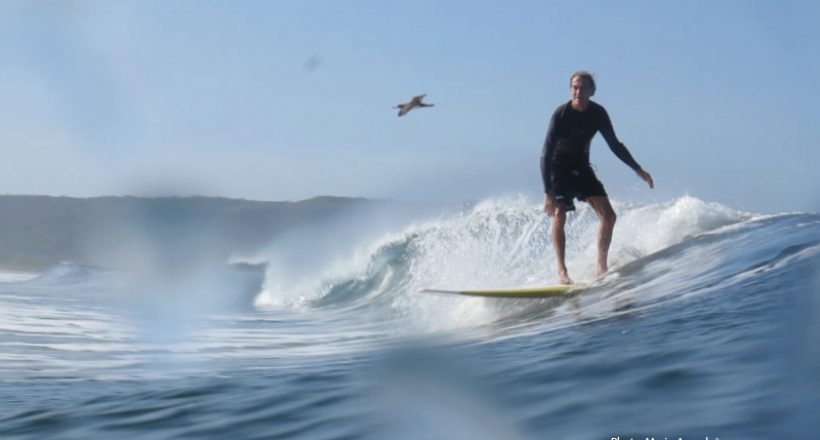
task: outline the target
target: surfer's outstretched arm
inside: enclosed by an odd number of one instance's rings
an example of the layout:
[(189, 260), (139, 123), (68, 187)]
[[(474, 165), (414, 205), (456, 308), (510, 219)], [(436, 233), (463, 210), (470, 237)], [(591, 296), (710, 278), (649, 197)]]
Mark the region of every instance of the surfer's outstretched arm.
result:
[(634, 158), (623, 143), (619, 141), (614, 131), (611, 120), (607, 112), (604, 109), (601, 132), (607, 143), (610, 148), (617, 157), (635, 171), (638, 176), (647, 183), (650, 188), (654, 188), (654, 182), (650, 174), (641, 167)]

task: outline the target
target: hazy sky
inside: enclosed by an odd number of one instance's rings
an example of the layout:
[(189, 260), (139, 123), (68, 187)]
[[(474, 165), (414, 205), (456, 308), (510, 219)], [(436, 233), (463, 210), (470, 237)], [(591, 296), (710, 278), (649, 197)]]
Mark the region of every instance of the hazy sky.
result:
[[(520, 192), (539, 201), (542, 193), (538, 162), (548, 120), (555, 107), (569, 99), (568, 77), (579, 68), (593, 71), (599, 85), (594, 100), (607, 107), (619, 137), (657, 181), (653, 192), (610, 152), (600, 135), (593, 140), (592, 161), (614, 200), (641, 202), (668, 200), (685, 194), (755, 212), (820, 209), (820, 129), (816, 80), (820, 75), (820, 3), (812, 1), (498, 1), (279, 0), (275, 1), (28, 1), (2, 0), (0, 6), (0, 193), (88, 196), (169, 191), (268, 200), (295, 200), (318, 195), (364, 196), (416, 200), (462, 201)], [(393, 106), (422, 92), (437, 106), (398, 117)]]

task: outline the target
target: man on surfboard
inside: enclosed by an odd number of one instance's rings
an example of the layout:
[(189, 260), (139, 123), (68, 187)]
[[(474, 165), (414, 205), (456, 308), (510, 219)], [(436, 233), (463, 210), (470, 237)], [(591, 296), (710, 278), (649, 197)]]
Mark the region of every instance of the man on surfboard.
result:
[(565, 262), (565, 232), (566, 212), (575, 210), (573, 198), (586, 202), (594, 209), (600, 221), (597, 240), (597, 275), (601, 276), (608, 271), (607, 258), (616, 216), (603, 185), (596, 177), (589, 161), (590, 142), (596, 133), (600, 132), (615, 155), (631, 168), (653, 189), (654, 185), (651, 175), (640, 166), (616, 136), (610, 119), (604, 107), (590, 100), (596, 89), (594, 78), (587, 71), (578, 71), (570, 77), (571, 100), (557, 108), (552, 116), (540, 159), (541, 170), (545, 193), (545, 211), (552, 219), (551, 232), (553, 248), (557, 261), (559, 281), (563, 284), (572, 284)]

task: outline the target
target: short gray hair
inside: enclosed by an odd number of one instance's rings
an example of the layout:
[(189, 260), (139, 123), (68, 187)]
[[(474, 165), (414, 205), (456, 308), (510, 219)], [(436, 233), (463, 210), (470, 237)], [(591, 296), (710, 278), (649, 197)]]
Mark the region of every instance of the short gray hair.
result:
[(583, 70), (579, 70), (572, 75), (570, 79), (570, 87), (572, 86), (572, 82), (576, 77), (580, 77), (584, 81), (591, 87), (593, 92), (596, 90), (596, 86), (595, 81), (593, 76), (590, 72)]

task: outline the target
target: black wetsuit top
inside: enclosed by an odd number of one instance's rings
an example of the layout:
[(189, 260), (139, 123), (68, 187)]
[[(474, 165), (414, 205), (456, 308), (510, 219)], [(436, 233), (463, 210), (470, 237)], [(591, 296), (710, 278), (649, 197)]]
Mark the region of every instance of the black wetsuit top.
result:
[(590, 141), (599, 130), (604, 137), (608, 145), (615, 155), (635, 171), (641, 170), (640, 166), (635, 160), (624, 145), (617, 139), (610, 119), (604, 107), (594, 102), (590, 101), (586, 110), (582, 112), (573, 109), (570, 101), (558, 107), (552, 116), (541, 156), (541, 169), (545, 193), (552, 192), (552, 183), (551, 176), (556, 166), (565, 167), (589, 167)]

